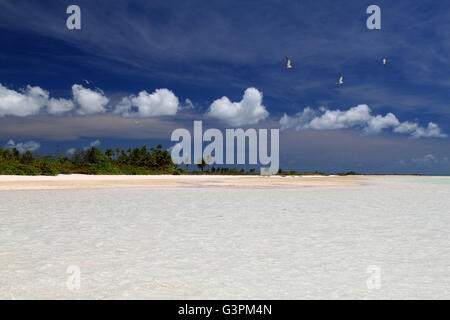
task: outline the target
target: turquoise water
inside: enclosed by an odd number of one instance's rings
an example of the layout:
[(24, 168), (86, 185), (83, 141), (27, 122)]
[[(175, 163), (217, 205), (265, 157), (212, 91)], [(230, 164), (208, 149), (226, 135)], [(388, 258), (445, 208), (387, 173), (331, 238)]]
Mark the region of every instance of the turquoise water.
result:
[(407, 177), (403, 178), (397, 178), (401, 181), (407, 183), (429, 184), (448, 185), (450, 185), (450, 177)]

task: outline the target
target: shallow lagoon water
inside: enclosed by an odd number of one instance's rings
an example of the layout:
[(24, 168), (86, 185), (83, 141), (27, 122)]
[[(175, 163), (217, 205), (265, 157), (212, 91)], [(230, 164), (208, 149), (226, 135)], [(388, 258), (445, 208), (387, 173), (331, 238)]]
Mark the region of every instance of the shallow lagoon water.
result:
[[(375, 177), (363, 181), (362, 186), (291, 188), (134, 188), (87, 190), (0, 191), (0, 298), (7, 299), (67, 298), (72, 299), (138, 299), (142, 298), (191, 299), (382, 299), (450, 299), (450, 178), (434, 177)], [(80, 289), (67, 287), (70, 266), (80, 269)]]

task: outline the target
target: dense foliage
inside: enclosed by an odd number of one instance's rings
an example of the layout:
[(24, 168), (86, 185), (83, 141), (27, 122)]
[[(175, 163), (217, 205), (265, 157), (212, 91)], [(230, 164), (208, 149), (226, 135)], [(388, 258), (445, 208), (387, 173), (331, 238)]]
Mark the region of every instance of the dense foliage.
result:
[[(51, 156), (38, 156), (29, 151), (22, 154), (16, 149), (9, 150), (0, 148), (0, 174), (9, 175), (50, 175), (75, 173), (84, 174), (149, 174), (172, 173), (177, 171), (168, 151), (162, 150), (162, 146), (158, 144), (158, 147), (148, 150), (146, 146), (139, 148), (124, 150), (118, 148), (114, 150), (109, 149), (104, 152), (96, 147), (93, 147), (86, 150), (78, 150), (70, 157), (60, 155), (55, 157)], [(183, 170), (179, 170), (181, 174)]]
[(119, 148), (113, 149), (108, 149), (104, 152), (98, 148), (94, 147), (84, 150), (76, 150), (72, 156), (68, 157), (64, 155), (52, 156), (40, 156), (29, 151), (22, 154), (15, 148), (11, 150), (0, 148), (0, 175), (35, 175), (80, 174), (90, 174), (94, 175), (99, 174), (109, 175), (114, 174), (135, 175), (158, 174), (229, 174), (233, 175), (242, 174), (256, 174), (256, 169), (251, 169), (246, 173), (244, 169), (230, 168), (216, 168), (207, 164), (203, 158), (199, 165), (189, 165), (179, 166), (173, 163), (170, 154), (167, 150), (162, 150), (163, 146), (159, 144), (157, 147), (148, 149), (146, 146), (139, 148), (123, 150)]
[[(29, 151), (22, 154), (15, 148), (11, 150), (0, 148), (0, 175), (39, 175), (76, 174), (109, 175), (113, 174), (136, 175), (159, 174), (202, 174), (225, 175), (259, 174), (259, 170), (252, 168), (247, 171), (241, 168), (216, 167), (209, 165), (203, 158), (200, 164), (184, 165), (180, 166), (173, 163), (169, 152), (163, 149), (163, 145), (158, 145), (157, 147), (148, 149), (146, 146), (139, 148), (123, 150), (119, 148), (113, 149), (108, 149), (104, 152), (96, 147), (92, 147), (88, 149), (75, 151), (73, 155), (69, 157), (64, 155), (52, 156), (40, 156)], [(284, 176), (287, 175), (322, 175), (323, 173), (316, 172), (312, 173), (299, 173), (295, 171), (290, 171), (286, 172), (280, 169), (277, 174)], [(353, 174), (353, 171), (342, 175)]]

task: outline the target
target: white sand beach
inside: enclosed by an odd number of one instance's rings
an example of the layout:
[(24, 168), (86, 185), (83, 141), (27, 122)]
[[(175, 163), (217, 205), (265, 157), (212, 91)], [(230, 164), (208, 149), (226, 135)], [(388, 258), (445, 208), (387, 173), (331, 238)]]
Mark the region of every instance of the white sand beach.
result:
[(316, 177), (152, 176), (72, 176), (52, 177), (0, 177), (0, 210), (0, 299), (418, 299), (450, 299), (450, 215), (450, 177)]
[(346, 177), (336, 176), (288, 176), (284, 177), (278, 176), (256, 176), (196, 175), (97, 175), (90, 175), (73, 174), (69, 175), (47, 176), (14, 176), (0, 175), (0, 191), (15, 190), (45, 190), (68, 189), (105, 188), (144, 187), (251, 187), (296, 187), (319, 186), (334, 186), (355, 185), (361, 183), (365, 178), (361, 176), (350, 176)]

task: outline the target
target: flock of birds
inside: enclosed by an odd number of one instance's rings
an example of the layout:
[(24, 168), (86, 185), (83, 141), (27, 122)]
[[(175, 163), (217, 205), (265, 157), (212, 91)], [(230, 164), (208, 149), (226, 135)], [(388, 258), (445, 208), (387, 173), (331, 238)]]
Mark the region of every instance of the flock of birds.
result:
[[(292, 68), (292, 64), (290, 59), (287, 57), (286, 56), (286, 61), (285, 68), (288, 69)], [(344, 83), (343, 80), (343, 75), (341, 72), (339, 75), (338, 82), (335, 84), (340, 85), (342, 85)], [(383, 58), (382, 61), (383, 64), (386, 68), (387, 63), (387, 59), (385, 58)]]

